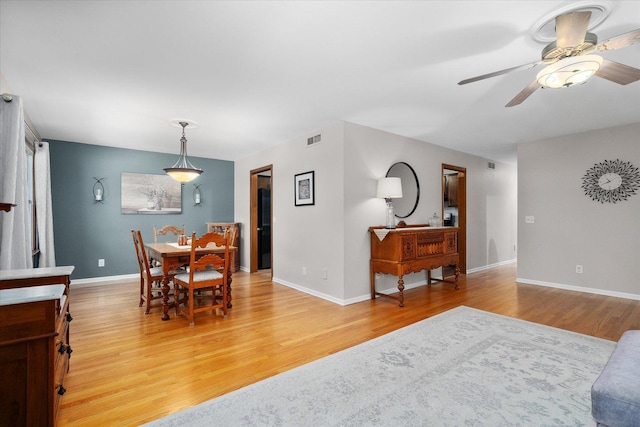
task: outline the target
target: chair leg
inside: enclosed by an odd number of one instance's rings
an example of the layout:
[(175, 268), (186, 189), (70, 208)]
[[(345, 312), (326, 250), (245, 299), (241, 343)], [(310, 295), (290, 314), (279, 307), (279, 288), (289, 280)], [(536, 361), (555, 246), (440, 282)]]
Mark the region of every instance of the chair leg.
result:
[(227, 288), (226, 284), (221, 285), (222, 295), (222, 305), (223, 317), (226, 318), (227, 316), (227, 309), (228, 311), (227, 305), (228, 301)]
[(153, 283), (149, 281), (147, 281), (146, 292), (147, 290), (146, 299), (146, 306), (145, 315), (150, 314), (152, 296), (151, 291), (152, 293), (152, 287)]
[(185, 287), (181, 289), (180, 285), (176, 282), (174, 282), (174, 305), (176, 318), (178, 316), (179, 316), (180, 312), (181, 294), (185, 291)]
[(139, 307), (142, 307), (144, 302), (144, 279), (141, 275), (140, 284), (140, 296)]
[(193, 327), (195, 323), (194, 320), (194, 305), (195, 293), (193, 288), (189, 288), (189, 299), (188, 304), (189, 314), (188, 312), (189, 320), (189, 327)]

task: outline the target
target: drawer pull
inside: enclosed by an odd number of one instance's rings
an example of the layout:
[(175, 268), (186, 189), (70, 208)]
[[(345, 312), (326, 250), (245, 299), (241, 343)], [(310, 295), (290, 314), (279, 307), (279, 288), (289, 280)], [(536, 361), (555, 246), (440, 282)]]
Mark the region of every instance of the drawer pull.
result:
[(57, 390), (58, 388), (57, 394), (61, 395), (61, 396), (65, 394), (67, 390), (64, 388), (62, 384), (58, 383), (57, 384)]
[(67, 312), (66, 317), (67, 322), (71, 322), (73, 319), (73, 318), (69, 312)]
[(60, 354), (64, 354), (66, 350), (65, 347), (65, 346), (62, 342), (58, 343), (60, 344), (58, 350), (58, 351)]
[(66, 349), (66, 351), (70, 359), (71, 354), (73, 351), (70, 345), (68, 345)]

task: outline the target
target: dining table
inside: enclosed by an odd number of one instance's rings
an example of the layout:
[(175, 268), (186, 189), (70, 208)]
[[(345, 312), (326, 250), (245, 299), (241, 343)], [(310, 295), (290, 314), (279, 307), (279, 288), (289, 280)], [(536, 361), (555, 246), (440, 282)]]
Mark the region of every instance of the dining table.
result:
[[(149, 258), (160, 261), (163, 273), (162, 285), (161, 289), (163, 297), (163, 301), (162, 320), (169, 320), (169, 310), (174, 307), (175, 302), (169, 303), (169, 296), (171, 276), (170, 272), (174, 271), (184, 266), (188, 266), (190, 262), (191, 250), (191, 245), (182, 245), (172, 242), (166, 242), (164, 243), (146, 243), (145, 246)], [(237, 252), (237, 247), (229, 246), (229, 253), (230, 255), (227, 284), (228, 308), (232, 308), (232, 289), (231, 285), (232, 281), (232, 268)], [(216, 246), (210, 245), (203, 248), (199, 247), (195, 249), (198, 255), (204, 255), (214, 253), (218, 255), (224, 255), (225, 250), (224, 246)]]

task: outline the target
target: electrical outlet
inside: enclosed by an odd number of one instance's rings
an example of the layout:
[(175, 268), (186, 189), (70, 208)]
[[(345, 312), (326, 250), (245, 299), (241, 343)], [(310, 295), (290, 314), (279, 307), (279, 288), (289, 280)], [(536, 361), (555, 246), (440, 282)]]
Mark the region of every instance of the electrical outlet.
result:
[(307, 271), (306, 266), (303, 266), (302, 269), (302, 275), (305, 276), (307, 275)]
[(322, 271), (322, 279), (327, 280), (328, 278), (328, 270), (327, 268), (323, 268)]
[(576, 265), (575, 269), (576, 273), (581, 274), (583, 273), (583, 266), (581, 265)]
[(532, 224), (536, 221), (535, 220), (534, 216), (525, 216), (525, 223)]
[(98, 267), (104, 267), (105, 265), (105, 259), (98, 259)]

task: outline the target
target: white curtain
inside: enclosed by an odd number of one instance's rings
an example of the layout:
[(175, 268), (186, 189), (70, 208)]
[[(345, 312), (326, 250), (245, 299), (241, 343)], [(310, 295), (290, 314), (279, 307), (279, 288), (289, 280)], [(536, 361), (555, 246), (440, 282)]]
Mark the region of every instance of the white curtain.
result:
[(22, 99), (15, 95), (10, 103), (0, 99), (0, 201), (17, 205), (9, 212), (0, 211), (0, 270), (32, 268), (32, 255), (31, 208), (28, 203), (27, 188), (27, 165), (25, 141), (25, 134)]
[(52, 207), (51, 194), (50, 169), (49, 142), (41, 142), (40, 144), (36, 144), (34, 158), (34, 168), (35, 200), (37, 216), (37, 231), (39, 242), (40, 253), (39, 262), (39, 267), (55, 267), (55, 259)]

